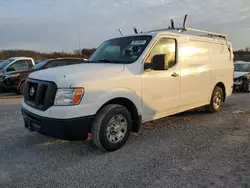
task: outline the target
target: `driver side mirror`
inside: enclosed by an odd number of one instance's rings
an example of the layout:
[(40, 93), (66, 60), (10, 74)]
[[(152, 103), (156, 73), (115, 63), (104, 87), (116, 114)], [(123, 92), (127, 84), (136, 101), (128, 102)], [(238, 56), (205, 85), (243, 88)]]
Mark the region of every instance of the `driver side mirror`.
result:
[(152, 63), (152, 69), (155, 70), (168, 70), (168, 62), (166, 60), (166, 55), (164, 54), (161, 54), (153, 56)]
[(6, 72), (10, 72), (15, 71), (17, 70), (13, 67), (7, 67)]

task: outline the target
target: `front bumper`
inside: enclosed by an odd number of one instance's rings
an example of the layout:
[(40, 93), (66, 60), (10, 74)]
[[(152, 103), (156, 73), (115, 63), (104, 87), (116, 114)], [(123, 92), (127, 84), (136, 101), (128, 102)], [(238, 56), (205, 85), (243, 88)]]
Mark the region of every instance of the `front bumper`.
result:
[(67, 140), (86, 140), (91, 129), (92, 122), (94, 118), (93, 116), (89, 116), (77, 118), (69, 119), (57, 119), (39, 116), (32, 113), (22, 108), (22, 114), (25, 126), (25, 127), (31, 131), (35, 131), (45, 135), (50, 136), (56, 138)]

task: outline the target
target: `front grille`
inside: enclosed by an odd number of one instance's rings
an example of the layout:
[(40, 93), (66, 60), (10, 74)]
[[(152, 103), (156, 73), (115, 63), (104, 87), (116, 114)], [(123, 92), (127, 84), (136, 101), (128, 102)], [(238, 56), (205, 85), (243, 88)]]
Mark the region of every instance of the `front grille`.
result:
[(30, 79), (27, 79), (24, 91), (24, 99), (25, 103), (34, 108), (44, 111), (53, 106), (57, 88), (56, 84), (53, 82)]

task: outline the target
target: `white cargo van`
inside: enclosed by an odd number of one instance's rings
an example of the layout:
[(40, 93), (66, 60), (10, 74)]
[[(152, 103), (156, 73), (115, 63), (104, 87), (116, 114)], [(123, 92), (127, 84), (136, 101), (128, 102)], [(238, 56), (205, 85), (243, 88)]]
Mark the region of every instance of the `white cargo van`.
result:
[[(108, 151), (113, 151), (123, 146), (128, 138), (131, 131), (138, 132), (140, 128), (140, 124), (198, 107), (205, 106), (209, 112), (218, 112), (226, 98), (231, 95), (233, 84), (233, 55), (232, 45), (226, 39), (225, 35), (189, 29), (185, 25), (180, 29), (176, 29), (173, 25), (168, 29), (145, 32), (128, 36), (124, 36), (104, 41), (89, 60), (89, 63), (49, 69), (32, 73), (27, 80), (25, 90), (24, 98), (22, 102), (22, 112), (26, 128), (40, 133), (58, 138), (74, 140), (85, 140), (90, 132), (94, 143), (101, 149)], [(190, 30), (199, 33), (205, 33), (206, 36), (187, 35), (183, 33)]]

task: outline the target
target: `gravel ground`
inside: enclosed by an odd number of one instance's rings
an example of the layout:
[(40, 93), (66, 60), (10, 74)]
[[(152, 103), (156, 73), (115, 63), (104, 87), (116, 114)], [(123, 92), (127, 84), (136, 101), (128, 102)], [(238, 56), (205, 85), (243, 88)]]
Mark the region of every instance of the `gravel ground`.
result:
[[(20, 104), (20, 102), (22, 98), (22, 96), (21, 95), (17, 95), (14, 93), (3, 93), (1, 94), (0, 95), (0, 105), (13, 104)], [(0, 110), (1, 112), (1, 108), (0, 106)]]
[(192, 188), (199, 187), (230, 187), (234, 188), (241, 187), (245, 188), (250, 187), (250, 94), (237, 93), (230, 97), (220, 113), (214, 114), (203, 113), (200, 109), (176, 115), (143, 125), (142, 131), (138, 134), (133, 134), (125, 146), (116, 152), (110, 153), (103, 152), (96, 148), (90, 139), (84, 142), (70, 142), (52, 139), (35, 133), (31, 133), (25, 130), (21, 117), (19, 105), (0, 105), (0, 187), (33, 187), (155, 187), (188, 187)]

